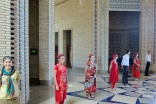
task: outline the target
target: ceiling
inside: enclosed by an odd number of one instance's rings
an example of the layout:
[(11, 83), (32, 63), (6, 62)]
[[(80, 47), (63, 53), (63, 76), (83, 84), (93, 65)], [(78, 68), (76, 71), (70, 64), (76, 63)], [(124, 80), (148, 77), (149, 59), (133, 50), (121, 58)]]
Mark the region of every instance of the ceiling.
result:
[(55, 0), (55, 4), (58, 4), (66, 0)]

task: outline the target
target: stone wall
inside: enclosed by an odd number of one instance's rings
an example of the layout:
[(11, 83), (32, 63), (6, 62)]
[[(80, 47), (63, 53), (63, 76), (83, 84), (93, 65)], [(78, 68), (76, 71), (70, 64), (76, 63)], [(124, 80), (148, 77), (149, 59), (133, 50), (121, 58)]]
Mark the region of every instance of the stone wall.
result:
[(29, 41), (29, 50), (32, 49), (37, 49), (37, 55), (31, 55), (31, 52), (29, 55), (29, 68), (30, 74), (29, 72), (30, 78), (39, 78), (39, 0), (30, 0), (29, 5), (29, 38), (30, 36)]
[(3, 57), (6, 56), (11, 56), (11, 39), (10, 41), (11, 37), (10, 32), (11, 32), (10, 19), (11, 15), (10, 14), (10, 1), (8, 0), (2, 0), (4, 1), (0, 1), (0, 66), (1, 68), (3, 64), (2, 61)]
[(58, 49), (59, 47), (59, 53), (63, 53), (63, 51), (65, 55), (65, 44), (63, 44), (63, 42), (65, 43), (65, 40), (62, 40), (66, 38), (63, 34), (64, 34), (63, 30), (71, 30), (72, 32), (72, 37), (71, 41), (72, 45), (72, 66), (75, 67), (85, 68), (85, 63), (87, 62), (89, 53), (93, 53), (93, 44), (94, 44), (92, 40), (93, 40), (94, 24), (94, 0), (65, 0), (67, 1), (55, 6), (56, 10), (56, 26), (55, 31), (58, 32), (59, 38), (59, 44)]

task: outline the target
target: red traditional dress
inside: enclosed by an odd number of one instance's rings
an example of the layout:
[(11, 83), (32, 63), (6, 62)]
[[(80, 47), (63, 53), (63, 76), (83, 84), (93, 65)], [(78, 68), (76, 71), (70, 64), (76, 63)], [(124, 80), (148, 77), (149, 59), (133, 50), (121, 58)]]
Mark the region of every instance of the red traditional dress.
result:
[(55, 96), (56, 104), (63, 104), (65, 99), (66, 99), (67, 84), (67, 73), (66, 75), (67, 67), (65, 65), (62, 67), (58, 65), (60, 64), (56, 64), (54, 67), (54, 70), (57, 70), (56, 77), (57, 82), (59, 87), (59, 90), (56, 90), (55, 88)]
[(110, 77), (111, 87), (114, 88), (116, 83), (118, 80), (118, 65), (117, 61), (112, 60), (111, 63), (112, 66), (110, 72)]
[(89, 66), (89, 67), (86, 74), (85, 81), (85, 89), (86, 93), (96, 92), (96, 67), (95, 63), (87, 62), (87, 64), (85, 65)]
[(132, 68), (132, 76), (135, 78), (139, 78), (140, 76), (140, 65), (139, 67), (140, 63), (140, 60), (139, 59), (135, 57), (134, 60)]

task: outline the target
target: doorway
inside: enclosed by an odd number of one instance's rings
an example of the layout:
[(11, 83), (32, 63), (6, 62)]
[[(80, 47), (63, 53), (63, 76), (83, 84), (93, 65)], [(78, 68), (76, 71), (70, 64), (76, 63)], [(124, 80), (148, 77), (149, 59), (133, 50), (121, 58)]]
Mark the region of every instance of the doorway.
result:
[(66, 64), (68, 68), (71, 68), (71, 61), (72, 55), (71, 57), (72, 53), (72, 47), (71, 43), (72, 45), (71, 38), (72, 34), (71, 36), (72, 32), (71, 30), (65, 30), (63, 31), (64, 35), (63, 40), (64, 38), (64, 44), (63, 42), (64, 48), (63, 46), (64, 50), (64, 53), (66, 57)]
[(57, 63), (57, 59), (58, 51), (58, 32), (55, 32), (55, 65)]
[(122, 58), (124, 54), (125, 54), (127, 49), (129, 49), (131, 50), (130, 61), (130, 65), (132, 65), (133, 61), (134, 53), (137, 52), (139, 53), (139, 24), (140, 12), (136, 12), (120, 11), (110, 11), (109, 14), (109, 64), (113, 53), (119, 54), (118, 55), (119, 59), (118, 60), (119, 65), (121, 65)]

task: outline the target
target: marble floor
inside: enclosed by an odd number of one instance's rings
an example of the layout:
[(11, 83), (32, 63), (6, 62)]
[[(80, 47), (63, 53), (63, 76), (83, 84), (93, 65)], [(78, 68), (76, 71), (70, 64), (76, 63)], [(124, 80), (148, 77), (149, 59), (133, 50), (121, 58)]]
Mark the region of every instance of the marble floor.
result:
[[(131, 86), (123, 86), (123, 84), (121, 82), (121, 74), (119, 74), (119, 81), (117, 84), (117, 89), (116, 91), (112, 91), (110, 88), (109, 79), (109, 74), (98, 74), (97, 77), (97, 91), (95, 95), (96, 96), (95, 99), (90, 100), (86, 99), (84, 90), (84, 84), (83, 86), (84, 81), (84, 77), (83, 70), (74, 68), (75, 69), (68, 69), (69, 89), (68, 88), (67, 98), (65, 102), (65, 104), (156, 104), (156, 74), (148, 77), (141, 75), (141, 77), (139, 80), (135, 81), (133, 79), (130, 74), (129, 77), (129, 83), (131, 83)], [(30, 89), (30, 101), (27, 103), (30, 104), (55, 104), (54, 91), (54, 84), (52, 84), (50, 88), (43, 86), (31, 86)]]

